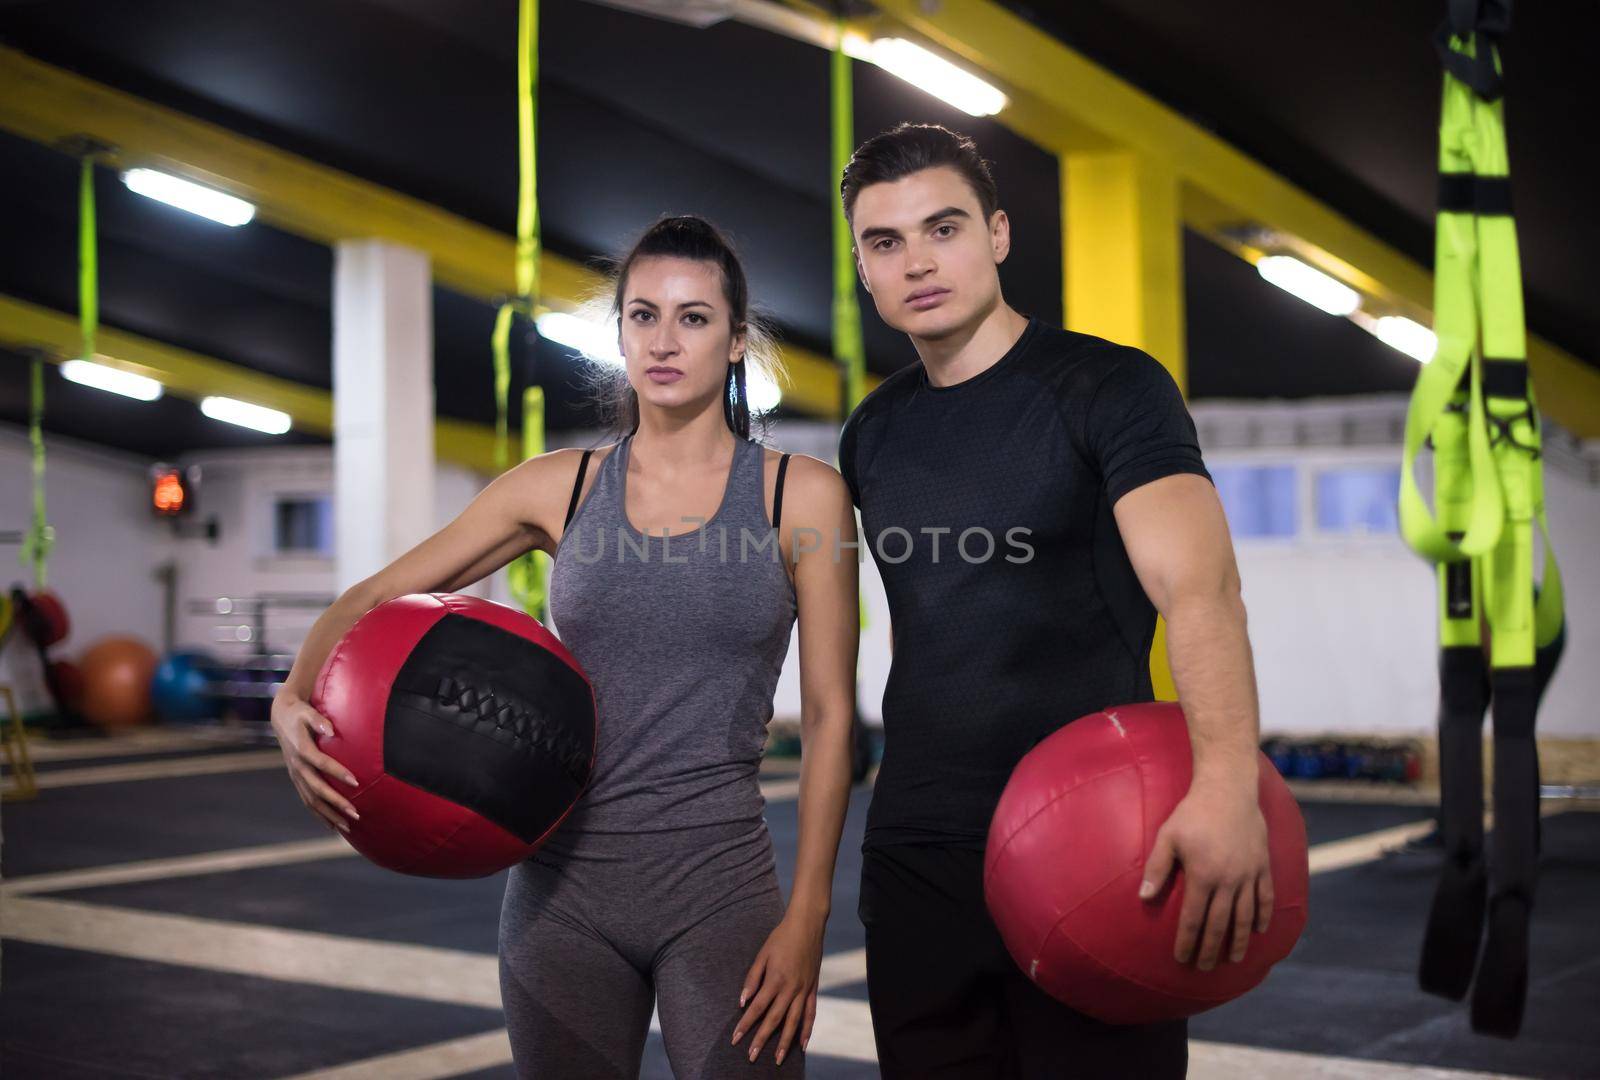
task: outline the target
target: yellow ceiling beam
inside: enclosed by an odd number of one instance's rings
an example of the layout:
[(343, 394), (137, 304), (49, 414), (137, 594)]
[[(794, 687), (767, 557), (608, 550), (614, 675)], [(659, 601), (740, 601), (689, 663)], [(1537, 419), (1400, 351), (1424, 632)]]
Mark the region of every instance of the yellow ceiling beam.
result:
[[(259, 218), (272, 226), (330, 246), (344, 240), (382, 238), (427, 252), (437, 281), (445, 287), (493, 303), (515, 293), (514, 238), (430, 204), (48, 65), (10, 48), (0, 47), (0, 128), (53, 147), (74, 136), (88, 136), (115, 148), (110, 163), (120, 168), (147, 167), (178, 174), (255, 203)], [(790, 379), (784, 387), (785, 405), (825, 418), (839, 415), (839, 372), (832, 358), (796, 346), (783, 346), (782, 357)], [(603, 284), (600, 276), (582, 264), (545, 250), (540, 263), (542, 301), (557, 309), (581, 303)]]
[[(1052, 36), (990, 0), (952, 0), (932, 5), (919, 0), (874, 0), (886, 18), (858, 24), (863, 32), (882, 35), (890, 21), (984, 74), (1014, 101), (995, 118), (1026, 138), (1061, 155), (1128, 148), (1170, 166), (1178, 174), (1184, 223), (1233, 249), (1236, 228), (1262, 228), (1276, 234), (1282, 246), (1399, 313), (1431, 325), (1432, 275), (1428, 270), (1210, 132), (1082, 56)], [(1541, 392), (1540, 406), (1569, 431), (1584, 437), (1600, 437), (1600, 371), (1532, 333), (1528, 336), (1529, 361)]]
[[(259, 372), (245, 367), (102, 325), (97, 336), (97, 362), (160, 381), (168, 393), (197, 402), (210, 394), (232, 397), (288, 413), (295, 429), (330, 438), (333, 434), (333, 399), (330, 391)], [(80, 328), (76, 317), (10, 297), (0, 296), (0, 341), (19, 349), (40, 348), (55, 363), (77, 355), (81, 345)], [(435, 421), (436, 457), (491, 475), (498, 472), (494, 462), (492, 426), (439, 416)]]

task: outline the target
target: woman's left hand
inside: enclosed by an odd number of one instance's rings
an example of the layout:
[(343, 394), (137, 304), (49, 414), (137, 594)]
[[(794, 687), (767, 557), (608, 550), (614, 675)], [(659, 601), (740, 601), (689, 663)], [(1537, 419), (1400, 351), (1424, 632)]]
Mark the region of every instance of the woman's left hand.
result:
[(777, 1064), (783, 1061), (798, 1029), (801, 1049), (808, 1043), (815, 1019), (825, 920), (791, 912), (782, 919), (763, 945), (744, 980), (739, 1004), (750, 1003), (734, 1031), (732, 1042), (736, 1045), (744, 1034), (760, 1023), (750, 1043), (749, 1059), (753, 1062), (780, 1023), (783, 1030), (776, 1054)]

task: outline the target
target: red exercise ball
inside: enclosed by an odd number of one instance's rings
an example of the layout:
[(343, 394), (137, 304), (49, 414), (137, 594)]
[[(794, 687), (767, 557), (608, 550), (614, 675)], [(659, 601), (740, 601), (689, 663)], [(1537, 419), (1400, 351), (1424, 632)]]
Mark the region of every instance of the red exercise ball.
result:
[(39, 646), (47, 648), (65, 639), (70, 634), (70, 620), (64, 605), (57, 594), (47, 589), (27, 595), (25, 625), (30, 635)]
[(81, 692), (77, 708), (92, 724), (110, 729), (127, 727), (147, 722), (151, 713), (150, 683), (158, 661), (155, 652), (140, 640), (130, 637), (116, 636), (102, 639), (87, 650), (80, 660)]
[(598, 731), (592, 687), (575, 658), (538, 620), (504, 605), (465, 595), (430, 593), (396, 597), (365, 613), (332, 650), (316, 681), (310, 704), (331, 722), (335, 735), (317, 738), (319, 747), (346, 767), (359, 782), (356, 790), (338, 781), (330, 782), (360, 813), (345, 836), (355, 849), (381, 867), (422, 877), (465, 878), (490, 875), (531, 856), (571, 810), (591, 778)]
[(50, 667), (61, 696), (61, 704), (70, 709), (77, 709), (82, 698), (85, 686), (83, 673), (79, 665), (70, 660), (62, 659), (50, 661)]
[(1139, 1024), (1186, 1017), (1235, 999), (1260, 983), (1273, 965), (1289, 954), (1307, 922), (1309, 882), (1307, 840), (1303, 817), (1286, 784), (1266, 757), (1258, 753), (1258, 792), (1267, 827), (1275, 903), (1267, 932), (1252, 935), (1242, 962), (1228, 962), (1229, 932), (1218, 964), (1209, 972), (1176, 961), (1173, 956), (1185, 884), (1180, 866), (1156, 899), (1142, 901), (1137, 894), (1157, 832), (1188, 791), (1193, 771), (1187, 723), (1177, 703), (1156, 702), (1115, 707), (1075, 720), (1040, 742), (1015, 768), (993, 815), (986, 845), (984, 883), (987, 905), (1012, 957), (1040, 988), (1074, 1009), (1109, 1024)]

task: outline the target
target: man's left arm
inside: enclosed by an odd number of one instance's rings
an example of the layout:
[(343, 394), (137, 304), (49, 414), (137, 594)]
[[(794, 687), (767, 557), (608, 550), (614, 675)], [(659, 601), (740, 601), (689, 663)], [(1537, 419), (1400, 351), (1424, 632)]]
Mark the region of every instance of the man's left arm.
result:
[(1238, 572), (1223, 510), (1213, 484), (1204, 476), (1183, 472), (1142, 484), (1118, 498), (1112, 509), (1132, 565), (1150, 601), (1165, 620), (1169, 661), (1190, 734), (1194, 765), (1191, 789), (1158, 833), (1147, 863), (1141, 898), (1156, 897), (1177, 862), (1183, 866), (1186, 885), (1174, 957), (1185, 964), (1196, 954), (1200, 970), (1211, 970), (1232, 927), (1231, 960), (1243, 959), (1252, 928), (1262, 933), (1270, 922), (1273, 900), (1266, 825), (1258, 804), (1258, 698)]

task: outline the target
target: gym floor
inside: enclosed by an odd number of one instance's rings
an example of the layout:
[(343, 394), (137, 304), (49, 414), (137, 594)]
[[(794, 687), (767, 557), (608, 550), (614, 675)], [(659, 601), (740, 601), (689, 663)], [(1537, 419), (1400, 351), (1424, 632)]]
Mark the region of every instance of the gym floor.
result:
[[(274, 747), (190, 732), (157, 730), (111, 739), (35, 744), (40, 791), (36, 800), (5, 804), (0, 919), (0, 1065), (7, 1079), (114, 1077), (513, 1077), (499, 1009), (495, 948), (503, 876), (464, 882), (403, 877), (369, 866), (298, 804)], [(1548, 803), (1526, 1023), (1515, 1042), (1474, 1035), (1464, 1006), (1423, 995), (1413, 973), (1439, 856), (1427, 844), (1394, 849), (1428, 831), (1429, 808), (1419, 799), (1340, 799), (1301, 790), (1313, 853), (1312, 919), (1298, 948), (1255, 993), (1192, 1021), (1192, 1077), (1447, 1077), (1489, 1074), (1543, 1077), (1600, 1076), (1600, 922), (1593, 915), (1600, 872), (1600, 817), (1589, 806)], [(876, 1076), (856, 894), (861, 830), (870, 791), (855, 792), (841, 850), (808, 1075), (824, 1078)], [(786, 890), (796, 841), (796, 762), (768, 759), (767, 813)], [(670, 1077), (659, 1035), (651, 1033), (643, 1076)]]

